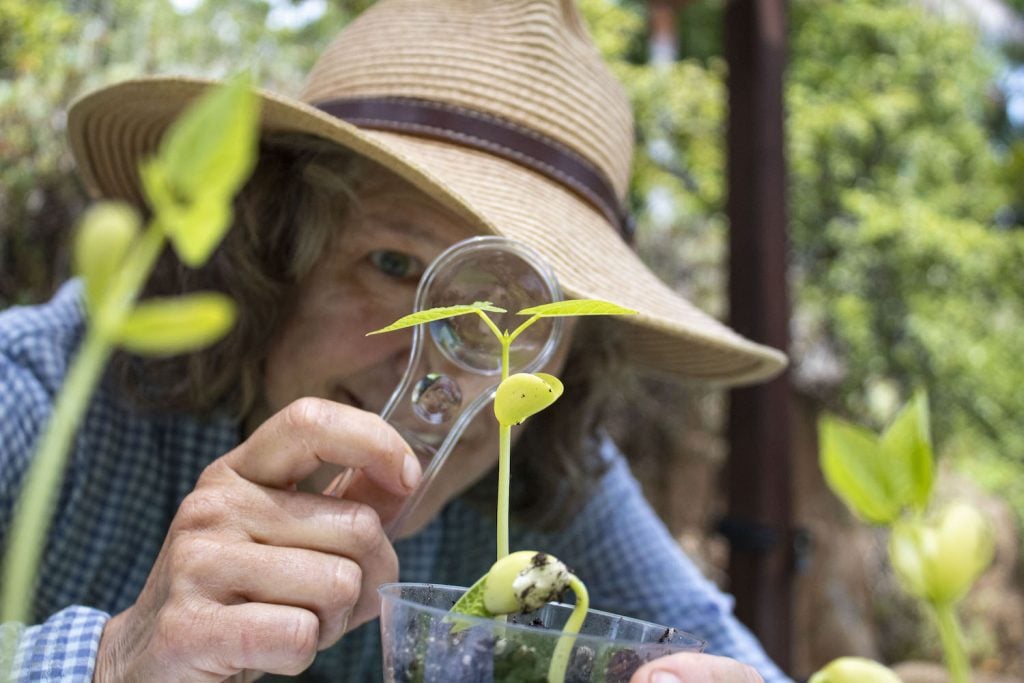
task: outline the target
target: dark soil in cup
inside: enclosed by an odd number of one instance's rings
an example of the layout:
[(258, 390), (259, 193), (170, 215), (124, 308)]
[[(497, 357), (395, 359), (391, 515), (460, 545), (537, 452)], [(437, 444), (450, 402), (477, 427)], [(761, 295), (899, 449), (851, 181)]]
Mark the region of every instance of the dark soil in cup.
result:
[[(452, 633), (452, 623), (434, 623), (425, 627), (416, 643), (406, 642), (395, 662), (394, 681), (402, 683), (548, 683), (547, 677), (554, 640), (519, 632), (510, 633), (507, 637), (497, 636), (487, 629), (476, 628)], [(668, 651), (655, 644), (642, 646), (639, 650), (611, 647), (596, 652), (589, 646), (584, 644), (575, 646), (565, 679), (566, 683), (627, 683), (634, 672), (646, 662)]]

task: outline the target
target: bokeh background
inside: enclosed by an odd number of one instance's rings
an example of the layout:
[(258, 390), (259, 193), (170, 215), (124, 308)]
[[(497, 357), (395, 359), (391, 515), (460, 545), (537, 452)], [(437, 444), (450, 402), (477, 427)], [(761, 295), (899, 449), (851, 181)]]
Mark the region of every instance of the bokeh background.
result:
[[(878, 429), (916, 388), (926, 389), (931, 397), (933, 437), (940, 460), (940, 497), (968, 497), (989, 514), (997, 534), (997, 559), (964, 605), (969, 652), (981, 681), (1024, 681), (1024, 566), (1020, 532), (1024, 513), (1024, 0), (789, 0), (784, 88), (791, 372), (794, 400), (791, 465), (795, 586), (791, 633), (790, 672), (799, 679), (840, 654), (860, 654), (899, 665), (906, 680), (943, 680), (927, 663), (941, 659), (936, 636), (920, 609), (900, 593), (885, 562), (885, 537), (853, 519), (825, 487), (817, 466), (815, 419), (825, 410)], [(293, 95), (322, 47), (368, 0), (0, 0), (0, 307), (44, 301), (68, 274), (68, 236), (88, 200), (75, 175), (63, 128), (67, 106), (78, 95), (96, 86), (143, 73), (179, 73), (223, 77), (248, 68), (265, 87)], [(637, 250), (666, 281), (716, 316), (728, 317), (726, 182), (727, 68), (723, 53), (725, 0), (579, 0), (593, 33), (632, 97), (637, 115), (639, 152), (630, 200), (638, 216)], [(636, 472), (672, 532), (726, 590), (729, 544), (719, 532), (726, 505), (722, 478), (729, 449), (724, 431), (729, 397), (722, 391), (681, 388), (650, 379), (642, 401), (623, 405), (615, 432), (633, 446)], [(635, 431), (636, 416), (662, 415), (659, 429)]]

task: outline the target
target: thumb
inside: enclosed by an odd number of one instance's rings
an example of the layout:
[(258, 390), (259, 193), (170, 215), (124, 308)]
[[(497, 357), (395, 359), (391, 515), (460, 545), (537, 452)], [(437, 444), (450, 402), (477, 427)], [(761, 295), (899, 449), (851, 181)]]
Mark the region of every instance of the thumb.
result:
[(684, 652), (671, 655), (654, 660), (637, 670), (630, 679), (630, 683), (763, 683), (762, 677), (750, 666), (726, 657), (690, 652)]

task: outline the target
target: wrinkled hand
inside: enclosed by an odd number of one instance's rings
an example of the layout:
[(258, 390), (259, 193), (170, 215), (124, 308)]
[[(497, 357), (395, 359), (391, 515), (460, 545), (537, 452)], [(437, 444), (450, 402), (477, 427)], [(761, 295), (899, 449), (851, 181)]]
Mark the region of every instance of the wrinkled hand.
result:
[(655, 660), (638, 669), (631, 678), (629, 683), (763, 683), (763, 678), (751, 667), (732, 659), (713, 655), (693, 653), (680, 653)]
[[(379, 607), (375, 587), (397, 577), (397, 559), (377, 510), (394, 510), (420, 479), (420, 467), (408, 446), (393, 429), (372, 413), (318, 399), (299, 399), (268, 420), (238, 447), (208, 466), (177, 512), (143, 590), (134, 605), (109, 621), (100, 640), (95, 681), (219, 681), (237, 674), (247, 680), (262, 672), (295, 675), (309, 666), (317, 651), (335, 643), (348, 629), (376, 617)], [(359, 469), (346, 500), (296, 490), (296, 485), (325, 463)]]

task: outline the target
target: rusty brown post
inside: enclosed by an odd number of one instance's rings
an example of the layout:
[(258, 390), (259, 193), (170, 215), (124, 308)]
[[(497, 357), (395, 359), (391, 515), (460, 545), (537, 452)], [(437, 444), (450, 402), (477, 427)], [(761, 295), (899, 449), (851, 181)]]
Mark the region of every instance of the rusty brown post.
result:
[[(786, 57), (786, 3), (782, 0), (729, 0), (726, 4), (724, 50), (729, 69), (727, 154), (728, 180), (730, 325), (744, 336), (784, 350), (788, 347), (789, 310), (786, 271), (786, 171), (784, 149), (783, 76)], [(729, 588), (737, 600), (737, 615), (761, 640), (770, 656), (784, 669), (789, 667), (793, 564), (791, 521), (790, 426), (791, 392), (787, 374), (769, 383), (731, 391), (728, 425), (729, 459), (726, 467), (728, 514), (721, 528), (730, 540)]]

